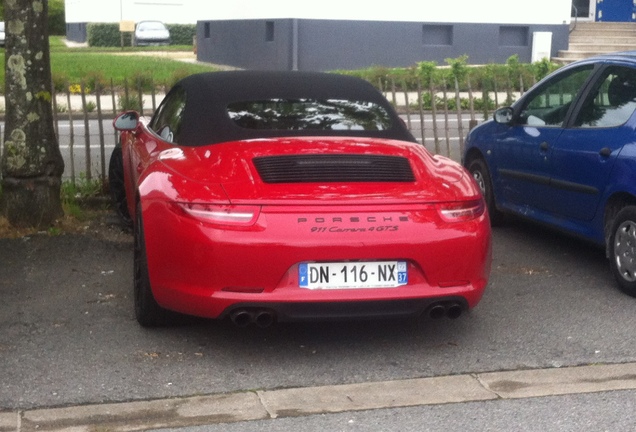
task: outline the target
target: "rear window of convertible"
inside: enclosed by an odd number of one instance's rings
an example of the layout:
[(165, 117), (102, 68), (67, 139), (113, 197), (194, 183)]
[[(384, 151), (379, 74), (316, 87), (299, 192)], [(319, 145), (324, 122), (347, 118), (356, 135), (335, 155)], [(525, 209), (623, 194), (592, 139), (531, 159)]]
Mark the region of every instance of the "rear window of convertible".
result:
[(258, 101), (236, 102), (228, 105), (227, 110), (229, 116), (235, 124), (243, 128), (261, 130), (345, 130), (368, 131), (381, 131), (391, 129), (392, 122), (388, 112), (381, 106), (372, 102), (331, 99), (320, 100), (308, 99), (271, 99)]

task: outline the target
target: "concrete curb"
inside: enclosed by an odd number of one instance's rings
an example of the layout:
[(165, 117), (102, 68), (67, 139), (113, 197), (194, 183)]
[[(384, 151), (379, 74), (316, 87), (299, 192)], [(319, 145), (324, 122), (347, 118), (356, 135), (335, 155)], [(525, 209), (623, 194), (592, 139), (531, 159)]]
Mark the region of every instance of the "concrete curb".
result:
[(440, 404), (512, 399), (636, 389), (636, 363), (627, 363), (547, 369), (498, 372), (366, 383), (247, 392), (156, 400), (42, 409), (0, 413), (0, 432), (61, 431), (93, 431), (96, 427), (111, 432), (183, 427), (310, 415), (315, 414)]

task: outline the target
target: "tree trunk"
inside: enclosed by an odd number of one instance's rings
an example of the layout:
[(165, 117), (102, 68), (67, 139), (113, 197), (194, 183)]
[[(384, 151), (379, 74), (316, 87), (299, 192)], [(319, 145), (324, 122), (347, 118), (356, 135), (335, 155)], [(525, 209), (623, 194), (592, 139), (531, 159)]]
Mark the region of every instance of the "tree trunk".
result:
[(54, 131), (51, 98), (51, 84), (50, 53), (47, 26), (48, 0), (3, 0), (6, 26), (5, 75), (5, 103), (6, 107), (4, 149), (1, 162), (2, 180), (2, 196), (0, 200), (0, 209), (12, 225), (46, 228), (63, 215), (60, 195), (61, 177), (65, 167)]

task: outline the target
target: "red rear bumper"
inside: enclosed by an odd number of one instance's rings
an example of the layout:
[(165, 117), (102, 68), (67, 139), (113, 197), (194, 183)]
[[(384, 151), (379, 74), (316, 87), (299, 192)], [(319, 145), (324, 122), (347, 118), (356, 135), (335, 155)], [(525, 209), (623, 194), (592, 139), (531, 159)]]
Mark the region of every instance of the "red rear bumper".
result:
[[(302, 208), (264, 207), (254, 226), (238, 228), (219, 227), (202, 222), (180, 211), (176, 204), (160, 200), (147, 200), (142, 203), (150, 279), (153, 292), (158, 303), (165, 308), (192, 315), (213, 318), (222, 317), (239, 308), (264, 309), (273, 312), (278, 320), (295, 319), (412, 315), (422, 313), (441, 301), (464, 308), (472, 308), (480, 301), (489, 278), (491, 262), (491, 237), (489, 220), (486, 214), (468, 221), (451, 223), (443, 221), (434, 207), (407, 205), (357, 208), (310, 206)], [(341, 261), (370, 261), (374, 260), (403, 260), (408, 262), (408, 285), (392, 288), (312, 290), (298, 287), (298, 264), (302, 262)]]

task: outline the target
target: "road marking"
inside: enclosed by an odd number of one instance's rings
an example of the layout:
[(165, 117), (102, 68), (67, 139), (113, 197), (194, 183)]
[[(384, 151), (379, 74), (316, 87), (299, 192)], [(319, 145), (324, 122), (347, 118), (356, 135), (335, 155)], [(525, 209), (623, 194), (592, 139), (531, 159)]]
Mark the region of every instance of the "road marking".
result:
[(0, 413), (0, 432), (44, 430), (48, 431), (104, 429), (110, 432), (196, 426), (311, 415), (315, 414), (442, 404), (528, 398), (636, 389), (636, 363), (625, 363), (514, 371), (494, 372), (364, 383), (272, 390), (244, 391), (222, 394), (153, 400), (76, 406), (72, 407), (32, 409), (23, 411)]

